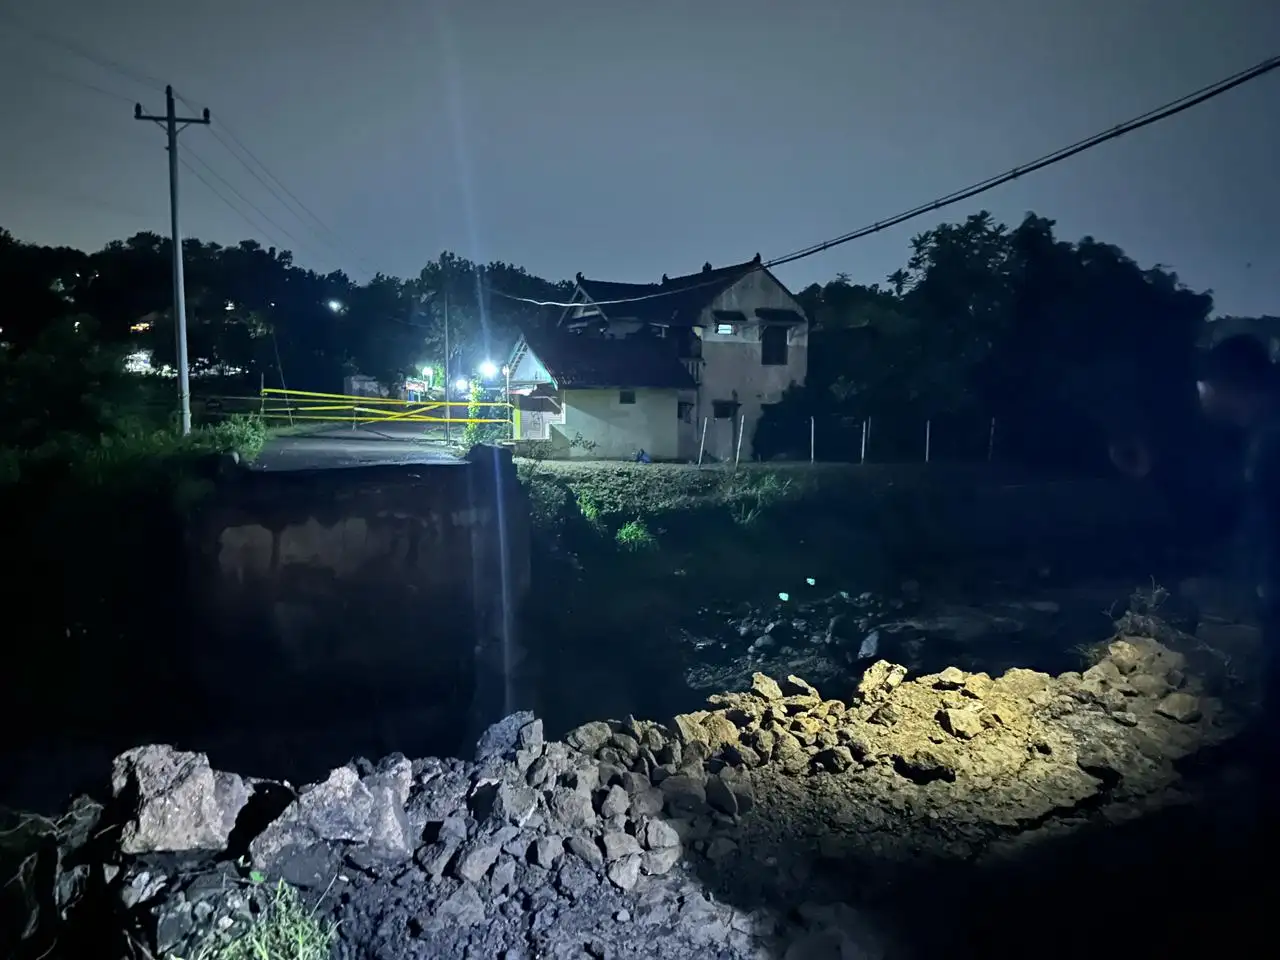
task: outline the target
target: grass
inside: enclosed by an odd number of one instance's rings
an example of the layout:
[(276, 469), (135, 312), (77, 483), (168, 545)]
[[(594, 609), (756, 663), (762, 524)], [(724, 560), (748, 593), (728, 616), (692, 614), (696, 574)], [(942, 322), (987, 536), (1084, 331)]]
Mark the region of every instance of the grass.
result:
[(264, 904), (246, 930), (229, 938), (217, 931), (211, 931), (188, 957), (171, 956), (168, 960), (325, 960), (329, 957), (337, 935), (337, 923), (320, 921), (316, 916), (316, 908), (307, 909), (294, 888), (280, 880), (271, 891)]

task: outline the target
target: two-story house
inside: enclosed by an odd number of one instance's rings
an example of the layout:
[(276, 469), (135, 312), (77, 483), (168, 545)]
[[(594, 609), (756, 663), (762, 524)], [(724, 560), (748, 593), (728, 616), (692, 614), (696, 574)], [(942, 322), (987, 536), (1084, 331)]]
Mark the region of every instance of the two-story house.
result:
[[(752, 435), (765, 407), (780, 400), (788, 386), (804, 383), (807, 372), (808, 323), (795, 297), (763, 266), (758, 255), (752, 261), (716, 269), (707, 263), (701, 272), (646, 285), (593, 280), (578, 275), (576, 291), (554, 334), (519, 341), (510, 365), (513, 392), (525, 394), (544, 405), (558, 405), (553, 417), (573, 419), (573, 410), (586, 396), (575, 397), (570, 382), (609, 380), (636, 382), (591, 383), (593, 418), (571, 432), (580, 450), (592, 443), (596, 431), (608, 436), (603, 449), (622, 456), (619, 445), (662, 459), (694, 460), (703, 447), (708, 458), (724, 461), (752, 455)], [(572, 369), (571, 357), (589, 354), (598, 359), (609, 354), (609, 378)], [(640, 391), (644, 391), (650, 410), (639, 411)], [(568, 428), (556, 422), (542, 439), (554, 439), (555, 428)], [(674, 431), (657, 421), (674, 415)], [(557, 379), (551, 369), (559, 363), (565, 372)], [(673, 363), (684, 369), (684, 378), (670, 370)], [(622, 441), (630, 433), (634, 443)]]

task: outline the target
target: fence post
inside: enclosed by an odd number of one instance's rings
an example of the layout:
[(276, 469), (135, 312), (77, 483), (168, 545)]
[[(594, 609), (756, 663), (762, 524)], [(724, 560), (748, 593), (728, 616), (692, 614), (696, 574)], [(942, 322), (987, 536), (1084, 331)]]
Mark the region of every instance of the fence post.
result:
[(697, 462), (698, 467), (702, 466), (705, 446), (705, 442), (707, 429), (709, 418), (704, 416)]
[(992, 417), (990, 421), (988, 446), (987, 457), (988, 463), (993, 460), (995, 434), (996, 424), (996, 418)]
[(815, 449), (816, 451), (816, 434), (815, 417), (811, 416), (810, 421), (810, 461), (812, 465), (816, 459)]
[(931, 444), (931, 420), (926, 420), (924, 462), (926, 463), (930, 462)]
[(745, 415), (741, 415), (735, 453), (735, 458), (734, 462), (736, 471), (739, 464), (742, 442), (745, 431)]

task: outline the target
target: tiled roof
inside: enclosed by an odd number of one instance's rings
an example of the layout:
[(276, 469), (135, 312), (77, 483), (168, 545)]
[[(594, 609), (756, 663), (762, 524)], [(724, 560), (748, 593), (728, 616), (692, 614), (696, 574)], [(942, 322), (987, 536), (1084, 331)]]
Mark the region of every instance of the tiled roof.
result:
[(596, 337), (564, 331), (540, 332), (529, 331), (524, 336), (526, 344), (560, 388), (644, 388), (693, 389), (697, 384), (677, 355), (675, 340), (640, 335), (624, 339)]
[[(708, 265), (701, 272), (674, 278), (664, 277), (660, 284), (633, 284), (594, 280), (578, 275), (577, 282), (580, 289), (595, 303), (603, 304), (600, 308), (606, 317), (613, 320), (633, 319), (652, 324), (679, 326), (693, 325), (705, 308), (721, 293), (745, 275), (762, 267), (758, 256), (753, 261), (714, 269)], [(609, 304), (618, 300), (629, 300), (634, 302)]]

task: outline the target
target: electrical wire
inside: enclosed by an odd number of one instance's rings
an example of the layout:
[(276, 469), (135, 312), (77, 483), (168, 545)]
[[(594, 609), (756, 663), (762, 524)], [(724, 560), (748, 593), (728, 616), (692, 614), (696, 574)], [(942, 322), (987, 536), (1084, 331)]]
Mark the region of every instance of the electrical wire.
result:
[[(1105, 131), (1061, 148), (1032, 161), (893, 216), (831, 239), (764, 262), (763, 268), (772, 268), (797, 261), (851, 241), (859, 239), (974, 197), (1025, 175), (1047, 168), (1102, 144), (1190, 109), (1280, 68), (1280, 57), (1272, 57), (1254, 66), (1155, 108)], [(722, 281), (718, 280), (629, 298), (590, 302), (598, 306), (621, 305), (677, 295)], [(489, 293), (506, 299), (541, 307), (569, 308), (582, 305), (582, 301), (570, 302), (541, 301), (515, 296), (491, 288)]]
[(989, 191), (1022, 176), (1047, 168), (1102, 144), (1183, 112), (1280, 68), (1280, 57), (1272, 57), (1248, 69), (1163, 105), (1108, 130), (1054, 151), (1037, 159), (886, 219), (766, 262), (763, 266), (770, 268), (794, 262), (843, 244), (884, 230)]

